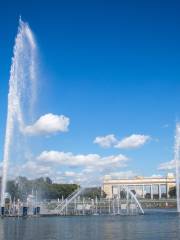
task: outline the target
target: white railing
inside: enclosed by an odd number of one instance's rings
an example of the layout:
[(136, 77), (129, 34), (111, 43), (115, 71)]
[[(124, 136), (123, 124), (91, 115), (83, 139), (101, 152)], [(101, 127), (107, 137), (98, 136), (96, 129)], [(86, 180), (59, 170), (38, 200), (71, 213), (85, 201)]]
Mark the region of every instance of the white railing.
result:
[(65, 199), (59, 204), (58, 205), (55, 209), (56, 210), (57, 210), (60, 215), (66, 207), (77, 197), (83, 192), (85, 188), (79, 188), (72, 193)]

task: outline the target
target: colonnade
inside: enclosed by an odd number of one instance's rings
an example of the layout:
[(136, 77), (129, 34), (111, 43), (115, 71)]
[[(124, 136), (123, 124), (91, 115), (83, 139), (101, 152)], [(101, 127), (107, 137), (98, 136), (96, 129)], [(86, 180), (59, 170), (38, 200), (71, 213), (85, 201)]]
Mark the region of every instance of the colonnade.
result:
[(124, 186), (128, 187), (130, 190), (134, 191), (137, 196), (137, 197), (144, 198), (154, 199), (154, 198), (158, 199), (157, 198), (161, 199), (162, 198), (169, 198), (169, 187), (167, 183), (167, 185), (163, 184), (141, 184), (137, 185), (138, 184), (134, 185), (113, 185), (112, 188), (112, 195), (115, 196), (119, 196), (120, 198), (120, 194), (121, 190), (123, 187)]

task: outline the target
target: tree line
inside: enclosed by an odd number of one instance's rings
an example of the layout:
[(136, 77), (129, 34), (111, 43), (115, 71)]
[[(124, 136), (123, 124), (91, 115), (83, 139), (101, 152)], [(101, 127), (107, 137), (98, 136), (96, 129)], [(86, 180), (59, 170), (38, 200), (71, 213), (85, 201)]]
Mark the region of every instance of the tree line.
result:
[(63, 184), (53, 183), (50, 178), (43, 178), (43, 177), (36, 179), (30, 180), (25, 177), (19, 177), (14, 180), (9, 180), (7, 183), (7, 192), (11, 195), (11, 199), (19, 199), (23, 201), (27, 199), (28, 195), (33, 195), (37, 197), (37, 199), (43, 200), (44, 199), (48, 200), (65, 198), (69, 195), (79, 187), (77, 184)]
[[(41, 177), (36, 179), (30, 180), (25, 177), (19, 177), (14, 180), (9, 180), (7, 183), (7, 192), (11, 195), (11, 199), (14, 200), (20, 199), (22, 201), (26, 201), (28, 195), (33, 195), (37, 197), (37, 199), (42, 200), (62, 199), (63, 197), (64, 199), (68, 196), (78, 188), (81, 187), (77, 184), (65, 184), (53, 183), (51, 179), (47, 177), (45, 178)], [(96, 198), (100, 199), (102, 197), (106, 197), (106, 194), (102, 191), (100, 187), (93, 187), (95, 188), (90, 188), (86, 189), (83, 193), (83, 197), (88, 198), (94, 199)]]

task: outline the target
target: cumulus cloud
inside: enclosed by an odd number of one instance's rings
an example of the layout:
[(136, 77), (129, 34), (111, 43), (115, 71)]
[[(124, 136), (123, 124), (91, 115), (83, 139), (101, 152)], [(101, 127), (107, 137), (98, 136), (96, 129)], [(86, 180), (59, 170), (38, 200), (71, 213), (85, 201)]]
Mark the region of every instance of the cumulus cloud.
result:
[(94, 143), (99, 145), (104, 148), (108, 148), (115, 144), (117, 141), (116, 137), (112, 134), (110, 134), (106, 136), (99, 136), (95, 138)]
[(170, 160), (172, 161), (165, 162), (160, 164), (158, 168), (160, 170), (171, 170), (175, 169), (176, 165), (176, 164), (175, 160)]
[(113, 172), (118, 170), (127, 166), (128, 159), (126, 156), (119, 154), (120, 155), (101, 156), (97, 154), (90, 154), (84, 155), (82, 154), (76, 155), (70, 152), (65, 153), (56, 151), (44, 151), (37, 157), (32, 157), (26, 162), (21, 164), (10, 166), (11, 177), (23, 176), (25, 175), (31, 179), (39, 177), (50, 177), (54, 182), (67, 183), (76, 183), (82, 186), (96, 186), (102, 183), (103, 177), (110, 172), (114, 176)]
[[(97, 154), (90, 154), (84, 155), (82, 154), (76, 155), (70, 152), (64, 153), (66, 152), (52, 151), (43, 151), (36, 159), (39, 165), (46, 166), (51, 166), (54, 172), (54, 176), (56, 176), (56, 181), (61, 181), (68, 183), (77, 183), (84, 186), (95, 186), (102, 183), (103, 176), (109, 172), (116, 171), (120, 168), (126, 167), (127, 165), (128, 158), (122, 154), (116, 155), (112, 155), (103, 157)], [(61, 173), (57, 174), (56, 173), (59, 168), (65, 172), (61, 171)]]
[(46, 165), (34, 160), (27, 160), (29, 161), (19, 164), (11, 164), (9, 167), (9, 176), (10, 178), (14, 178), (20, 176), (25, 176), (31, 179), (37, 178), (40, 177), (49, 177), (53, 179), (54, 179), (54, 170), (51, 165)]
[[(83, 171), (79, 172), (64, 172), (63, 175), (64, 179), (66, 179), (66, 182), (70, 182), (71, 183), (75, 182), (80, 184), (80, 186), (83, 182), (83, 186), (93, 186), (102, 185), (102, 183), (104, 180), (111, 179), (126, 179), (135, 177), (136, 175), (134, 172), (129, 170), (129, 171), (112, 172), (107, 171), (99, 172), (97, 171), (92, 173), (88, 172), (87, 173), (85, 168)], [(108, 174), (106, 173), (108, 172)]]
[(68, 131), (68, 127), (70, 122), (70, 119), (69, 118), (64, 116), (65, 115), (55, 115), (51, 113), (48, 113), (48, 114), (41, 116), (33, 125), (29, 125), (24, 128), (23, 131), (25, 134), (30, 135), (37, 135), (55, 133), (60, 132), (64, 132)]
[(132, 135), (127, 137), (119, 141), (115, 146), (115, 148), (126, 149), (137, 148), (143, 146), (146, 142), (150, 140), (150, 136), (146, 135), (134, 134)]
[(75, 183), (85, 187), (93, 186), (97, 186), (101, 185), (105, 175), (111, 175), (112, 178), (127, 178), (135, 175), (130, 171), (120, 172), (120, 169), (127, 167), (128, 159), (125, 155), (115, 155), (107, 156), (103, 157), (97, 154), (77, 155), (71, 153), (67, 153), (52, 151), (44, 151), (37, 157), (31, 157), (31, 159), (24, 163), (16, 165), (10, 166), (10, 171), (12, 178), (19, 176), (24, 176), (24, 173), (28, 178), (32, 179), (40, 177), (50, 177), (54, 182), (61, 183)]
[(111, 172), (105, 175), (104, 178), (105, 179), (126, 179), (135, 177), (137, 174), (136, 175), (133, 171), (129, 170), (127, 171), (113, 172)]
[(112, 147), (122, 149), (137, 148), (142, 146), (151, 139), (151, 137), (147, 135), (135, 134), (133, 134), (120, 140), (117, 139), (114, 134), (110, 134), (105, 136), (100, 136), (96, 137), (93, 143), (95, 143), (104, 148), (108, 148)]
[(91, 167), (107, 167), (105, 166), (117, 167), (126, 166), (126, 163), (128, 159), (127, 157), (121, 154), (117, 155), (112, 155), (104, 157), (101, 156), (97, 154), (93, 154), (81, 155), (83, 154), (75, 155), (70, 152), (64, 153), (66, 152), (52, 151), (43, 151), (37, 158), (37, 160), (45, 162), (50, 163), (67, 166), (75, 167), (82, 166)]
[(51, 167), (49, 166), (37, 164), (37, 162), (33, 161), (29, 161), (25, 163), (21, 166), (21, 171), (25, 173), (28, 172), (26, 173), (30, 172), (34, 176), (38, 177), (36, 176), (43, 176), (47, 175), (45, 176), (51, 175)]

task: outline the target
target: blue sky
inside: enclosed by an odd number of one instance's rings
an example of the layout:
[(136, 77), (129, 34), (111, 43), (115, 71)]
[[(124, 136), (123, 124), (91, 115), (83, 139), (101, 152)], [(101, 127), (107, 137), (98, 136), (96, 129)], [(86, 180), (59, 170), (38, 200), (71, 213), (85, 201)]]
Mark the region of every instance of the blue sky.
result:
[[(160, 164), (173, 159), (174, 130), (176, 121), (180, 118), (180, 69), (180, 47), (179, 43), (180, 37), (179, 29), (180, 21), (179, 16), (180, 4), (176, 1), (54, 1), (32, 1), (28, 3), (24, 1), (7, 1), (1, 2), (0, 11), (0, 70), (1, 74), (0, 101), (1, 105), (0, 118), (0, 157), (4, 156), (2, 148), (4, 139), (9, 73), (15, 36), (17, 32), (19, 14), (28, 22), (35, 35), (38, 46), (39, 56), (38, 67), (40, 72), (38, 81), (40, 87), (38, 99), (38, 117), (47, 113), (67, 116), (70, 120), (69, 131), (46, 137), (38, 136), (35, 140), (36, 146), (33, 150), (33, 154), (38, 155), (44, 151), (70, 152), (75, 156), (79, 154), (97, 154), (102, 157), (123, 154), (129, 159), (127, 165), (108, 170), (112, 172), (132, 172), (140, 175), (165, 174), (157, 169)], [(149, 141), (138, 148), (104, 148), (92, 142), (98, 136), (105, 136), (114, 134), (119, 141), (134, 134), (150, 136)], [(82, 170), (72, 169), (59, 165), (59, 171), (77, 172)]]

